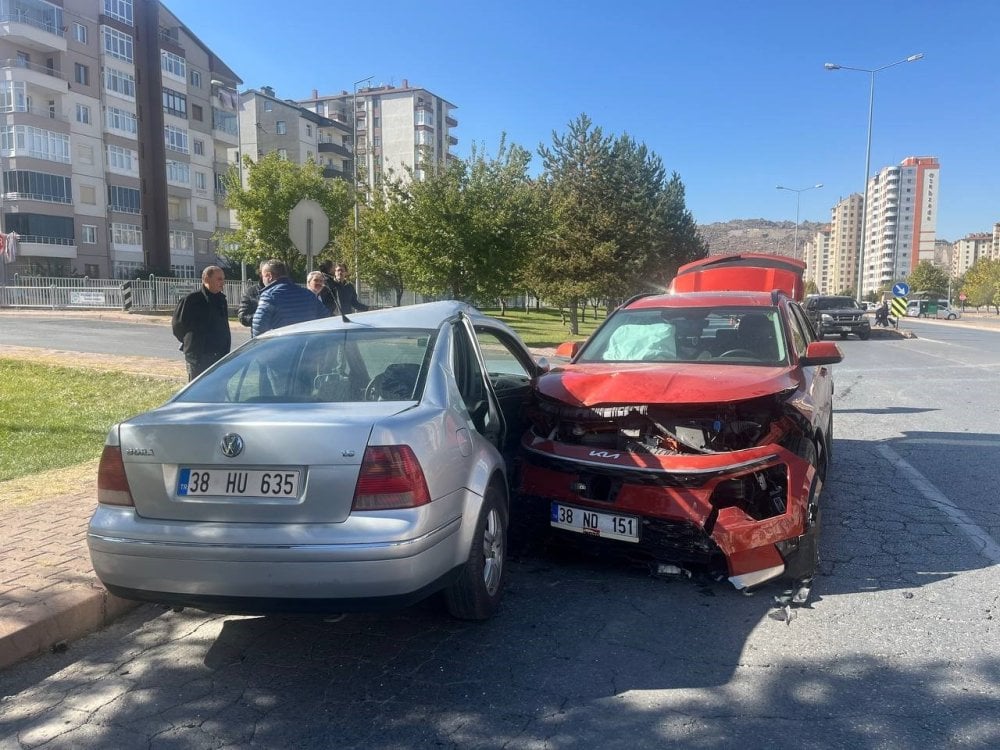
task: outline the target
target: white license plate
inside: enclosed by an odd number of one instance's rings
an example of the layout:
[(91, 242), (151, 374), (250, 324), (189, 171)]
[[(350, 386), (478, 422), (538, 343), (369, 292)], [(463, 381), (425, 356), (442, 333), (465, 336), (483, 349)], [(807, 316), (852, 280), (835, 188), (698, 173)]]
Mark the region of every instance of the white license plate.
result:
[(296, 470), (244, 470), (213, 468), (186, 467), (180, 469), (177, 489), (177, 496), (270, 497), (297, 497), (300, 471)]
[(558, 528), (599, 537), (638, 543), (639, 539), (640, 518), (634, 516), (613, 514), (556, 503), (551, 503), (550, 525)]

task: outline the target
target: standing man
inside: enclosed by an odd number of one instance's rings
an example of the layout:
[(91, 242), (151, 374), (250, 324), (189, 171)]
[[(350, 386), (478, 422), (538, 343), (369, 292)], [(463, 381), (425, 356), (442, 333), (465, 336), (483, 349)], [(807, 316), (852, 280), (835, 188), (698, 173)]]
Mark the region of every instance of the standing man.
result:
[[(326, 260), (320, 266), (320, 270), (326, 275), (327, 283), (337, 302), (338, 314), (345, 315), (352, 312), (366, 311), (370, 308), (359, 301), (354, 285), (347, 280), (347, 267), (341, 263), (334, 265), (332, 261)], [(334, 275), (330, 276), (331, 267)]]
[(256, 337), (270, 330), (292, 324), (327, 317), (327, 309), (316, 295), (308, 289), (298, 286), (288, 276), (287, 266), (279, 259), (271, 259), (261, 263), (260, 274), (264, 286), (260, 293), (257, 308), (254, 314), (251, 328), (252, 336)]
[(192, 380), (217, 361), (229, 353), (231, 346), (231, 335), (229, 326), (227, 301), (223, 291), (225, 280), (224, 272), (219, 266), (209, 265), (202, 271), (202, 287), (182, 299), (175, 309), (172, 319), (172, 332), (181, 344), (181, 349), (184, 353), (189, 379)]

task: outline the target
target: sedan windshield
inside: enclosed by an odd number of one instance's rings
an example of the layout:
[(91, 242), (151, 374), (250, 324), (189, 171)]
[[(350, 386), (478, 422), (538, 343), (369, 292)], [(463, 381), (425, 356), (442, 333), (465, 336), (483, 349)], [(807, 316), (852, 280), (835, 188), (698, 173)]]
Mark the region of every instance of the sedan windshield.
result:
[(619, 311), (599, 330), (580, 353), (577, 362), (712, 362), (774, 365), (786, 361), (787, 349), (779, 312), (776, 308), (748, 308), (726, 307), (705, 309), (635, 309)]
[(426, 330), (362, 330), (314, 332), (256, 339), (241, 348), (193, 383), (174, 399), (181, 402), (238, 403), (315, 403), (419, 400), (423, 389), (424, 375), (437, 332)]

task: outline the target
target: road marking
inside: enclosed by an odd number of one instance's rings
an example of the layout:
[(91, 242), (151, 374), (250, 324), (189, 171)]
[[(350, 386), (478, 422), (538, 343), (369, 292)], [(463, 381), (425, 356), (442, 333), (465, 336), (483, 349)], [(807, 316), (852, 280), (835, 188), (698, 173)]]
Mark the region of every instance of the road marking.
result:
[(877, 449), (895, 468), (904, 474), (916, 490), (952, 520), (959, 530), (980, 547), (979, 551), (993, 564), (1000, 564), (1000, 544), (994, 541), (990, 534), (976, 524), (960, 509), (956, 506), (916, 469), (886, 444), (878, 444)]

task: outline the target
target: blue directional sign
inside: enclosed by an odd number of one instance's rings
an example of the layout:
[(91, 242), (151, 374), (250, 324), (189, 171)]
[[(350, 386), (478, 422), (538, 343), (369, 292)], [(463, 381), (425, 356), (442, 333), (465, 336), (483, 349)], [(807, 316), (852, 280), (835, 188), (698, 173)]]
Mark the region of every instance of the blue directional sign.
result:
[(904, 282), (898, 282), (892, 286), (892, 292), (895, 297), (905, 297), (909, 295), (910, 289), (909, 285)]

